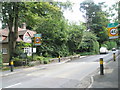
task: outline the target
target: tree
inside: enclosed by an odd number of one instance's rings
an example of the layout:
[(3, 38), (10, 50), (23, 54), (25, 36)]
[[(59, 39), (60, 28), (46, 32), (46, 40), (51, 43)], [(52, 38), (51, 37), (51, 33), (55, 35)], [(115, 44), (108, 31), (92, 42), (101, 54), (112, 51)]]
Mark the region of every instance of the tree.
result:
[[(73, 23), (71, 25), (70, 23), (68, 30), (69, 30), (68, 33), (69, 34), (68, 45), (70, 53), (73, 54), (77, 52), (77, 51), (80, 47), (81, 42), (83, 34), (84, 29), (85, 29), (84, 25), (80, 24), (81, 25), (75, 25), (77, 24)], [(72, 47), (72, 48), (71, 49), (71, 47)]]
[[(6, 3), (8, 2), (3, 2), (2, 5), (2, 13), (3, 21), (3, 25), (6, 25), (7, 23), (9, 30), (9, 36), (8, 34), (9, 41), (8, 39), (9, 43), (9, 48), (10, 58), (10, 62), (12, 58), (15, 54), (16, 42), (16, 41), (18, 37), (18, 26), (22, 25), (21, 24), (21, 23), (26, 22), (27, 24), (27, 28), (30, 29), (35, 29), (39, 27), (37, 26), (40, 21), (38, 20), (47, 19), (47, 20), (53, 18), (55, 19), (56, 18), (60, 20), (61, 16), (62, 18), (62, 13), (60, 8), (57, 6), (60, 6), (60, 5), (56, 4), (57, 5), (53, 5), (49, 2), (12, 2)], [(64, 6), (64, 3), (62, 6), (62, 2), (61, 5), (61, 7)]]
[(2, 3), (2, 12), (3, 20), (5, 21), (2, 21), (8, 24), (9, 32), (9, 36), (8, 34), (9, 41), (8, 39), (9, 43), (9, 48), (10, 60), (10, 62), (13, 56), (14, 56), (16, 44), (16, 41), (18, 37), (18, 16), (20, 8), (20, 3), (14, 2), (7, 3), (6, 2)]
[(118, 3), (118, 21), (120, 25), (120, 0)]
[(97, 40), (98, 39), (94, 33), (87, 31), (86, 30), (83, 34), (83, 36), (81, 44), (79, 51), (82, 52), (89, 52), (93, 54), (98, 54), (99, 52), (99, 44)]
[(104, 10), (103, 12), (102, 7), (107, 7), (103, 5), (105, 4), (103, 3), (98, 3), (98, 5), (93, 2), (94, 1), (89, 2), (85, 1), (84, 2), (80, 4), (80, 10), (85, 14), (83, 15), (86, 19), (86, 24), (87, 30), (94, 32), (97, 36), (98, 38), (99, 43), (103, 43), (104, 41), (108, 40), (108, 38), (106, 26), (107, 25), (109, 21), (108, 19), (108, 15)]

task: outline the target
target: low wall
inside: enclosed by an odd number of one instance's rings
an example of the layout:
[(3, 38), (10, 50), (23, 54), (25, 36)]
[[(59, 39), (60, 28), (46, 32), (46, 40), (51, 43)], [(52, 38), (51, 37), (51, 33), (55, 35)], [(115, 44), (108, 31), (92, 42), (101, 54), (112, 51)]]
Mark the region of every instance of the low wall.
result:
[[(70, 60), (69, 59), (71, 60), (77, 58), (81, 57), (79, 56), (81, 55), (74, 55), (74, 56), (62, 57), (61, 56), (60, 61)], [(55, 59), (50, 59), (50, 62), (58, 62), (59, 60), (59, 58), (53, 58)]]

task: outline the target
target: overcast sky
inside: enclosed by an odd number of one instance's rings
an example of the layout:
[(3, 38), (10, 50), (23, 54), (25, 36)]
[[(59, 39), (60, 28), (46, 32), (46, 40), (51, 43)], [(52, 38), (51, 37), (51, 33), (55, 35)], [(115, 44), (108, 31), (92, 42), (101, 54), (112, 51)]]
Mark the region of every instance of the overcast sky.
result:
[[(84, 17), (83, 19), (82, 14), (79, 9), (80, 5), (81, 2), (85, 0), (69, 0), (69, 1), (74, 3), (73, 8), (73, 12), (72, 12), (68, 10), (67, 9), (64, 13), (65, 18), (69, 20), (70, 21), (77, 22), (81, 21), (85, 22)], [(101, 2), (105, 2), (106, 5), (110, 6), (116, 2), (120, 0), (94, 0), (95, 3)], [(61, 1), (64, 2), (62, 1), (66, 2), (68, 0), (54, 0), (57, 1)]]
[[(84, 22), (85, 21), (83, 17), (82, 18), (82, 14), (79, 9), (80, 5), (81, 2), (85, 0), (55, 0), (53, 1), (57, 1), (64, 2), (69, 1), (75, 4), (73, 5), (72, 9), (73, 7), (73, 12), (72, 12), (68, 10), (67, 9), (64, 13), (65, 18), (69, 20), (70, 21), (77, 22), (78, 24), (79, 21), (83, 21)], [(95, 3), (102, 2), (106, 2), (106, 4), (110, 6), (116, 2), (120, 1), (120, 0), (94, 0)], [(1, 28), (1, 20), (0, 22), (0, 30)]]

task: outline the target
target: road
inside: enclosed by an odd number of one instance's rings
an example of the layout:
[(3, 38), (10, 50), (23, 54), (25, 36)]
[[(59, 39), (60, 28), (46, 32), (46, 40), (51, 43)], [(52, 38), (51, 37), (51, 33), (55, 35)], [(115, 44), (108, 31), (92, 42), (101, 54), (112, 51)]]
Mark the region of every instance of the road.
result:
[[(2, 79), (2, 88), (81, 88), (80, 85), (82, 83), (81, 80), (82, 80), (87, 76), (96, 70), (99, 66), (99, 58), (103, 58), (105, 63), (106, 63), (111, 59), (113, 58), (112, 53), (113, 55), (113, 52), (109, 52), (108, 54), (95, 55), (87, 56), (83, 58), (81, 58), (74, 60), (70, 61), (70, 62), (58, 64), (41, 66), (37, 66), (33, 68), (29, 69), (26, 69), (22, 71), (11, 75), (3, 76)], [(118, 51), (115, 51), (116, 55), (118, 54)], [(35, 68), (35, 71), (34, 69)]]

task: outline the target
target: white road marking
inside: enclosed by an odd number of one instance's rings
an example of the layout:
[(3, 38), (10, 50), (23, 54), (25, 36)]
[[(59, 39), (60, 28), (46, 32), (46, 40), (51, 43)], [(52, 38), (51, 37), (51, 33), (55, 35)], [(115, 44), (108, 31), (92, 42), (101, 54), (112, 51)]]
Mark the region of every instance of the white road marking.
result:
[(94, 78), (94, 75), (92, 75), (91, 78), (91, 84), (87, 87), (90, 88), (91, 88), (93, 84), (94, 80), (93, 76)]
[(11, 85), (7, 87), (4, 88), (10, 88), (14, 86), (20, 85), (22, 83), (16, 83), (18, 84)]

